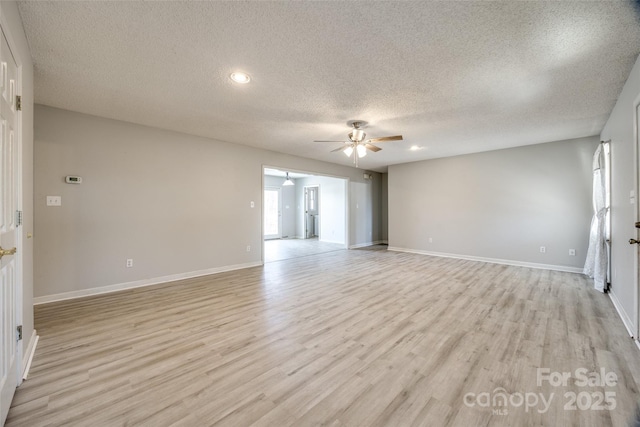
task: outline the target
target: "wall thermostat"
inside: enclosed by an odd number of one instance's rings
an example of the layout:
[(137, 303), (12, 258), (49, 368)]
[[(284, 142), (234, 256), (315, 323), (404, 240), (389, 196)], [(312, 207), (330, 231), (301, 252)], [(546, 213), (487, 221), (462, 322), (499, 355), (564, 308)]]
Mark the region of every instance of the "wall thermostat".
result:
[(82, 183), (82, 177), (78, 176), (66, 176), (65, 180), (67, 184), (68, 183), (73, 184), (78, 184)]

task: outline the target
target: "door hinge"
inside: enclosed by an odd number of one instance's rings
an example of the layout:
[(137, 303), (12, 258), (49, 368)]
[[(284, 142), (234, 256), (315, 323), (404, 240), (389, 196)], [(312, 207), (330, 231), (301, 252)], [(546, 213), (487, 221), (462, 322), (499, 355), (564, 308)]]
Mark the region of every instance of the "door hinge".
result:
[(16, 109), (17, 111), (21, 111), (22, 110), (21, 105), (21, 96), (17, 95), (16, 98)]
[(17, 326), (17, 341), (18, 341), (22, 340), (23, 336), (23, 329), (22, 325), (18, 325), (20, 326)]
[(16, 213), (16, 226), (21, 226), (23, 223), (23, 211), (19, 210), (17, 210)]

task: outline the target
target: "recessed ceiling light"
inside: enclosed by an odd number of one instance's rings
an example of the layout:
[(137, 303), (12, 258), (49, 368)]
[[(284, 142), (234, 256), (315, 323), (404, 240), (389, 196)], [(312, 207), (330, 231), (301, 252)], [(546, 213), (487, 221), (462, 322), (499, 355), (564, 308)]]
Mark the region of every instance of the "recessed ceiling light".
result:
[(235, 72), (231, 74), (230, 73), (230, 78), (235, 82), (240, 84), (244, 84), (249, 83), (251, 79), (249, 75), (245, 73), (241, 72)]
[(411, 146), (410, 149), (412, 151), (416, 151), (421, 150), (425, 147), (423, 147), (415, 145)]

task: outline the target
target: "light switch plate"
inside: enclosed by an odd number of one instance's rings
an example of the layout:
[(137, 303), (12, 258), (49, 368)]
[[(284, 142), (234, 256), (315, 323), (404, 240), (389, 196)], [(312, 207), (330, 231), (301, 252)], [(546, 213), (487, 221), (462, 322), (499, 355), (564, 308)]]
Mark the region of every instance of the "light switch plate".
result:
[(46, 198), (47, 206), (61, 206), (61, 196), (47, 196)]

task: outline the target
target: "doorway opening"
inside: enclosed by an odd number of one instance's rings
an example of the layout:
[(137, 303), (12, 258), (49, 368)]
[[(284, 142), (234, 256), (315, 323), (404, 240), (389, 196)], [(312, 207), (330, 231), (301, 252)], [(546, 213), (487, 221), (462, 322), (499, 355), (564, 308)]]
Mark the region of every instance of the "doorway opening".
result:
[(306, 172), (277, 168), (263, 167), (263, 262), (270, 262), (347, 249), (348, 233), (347, 196), (348, 180), (344, 178), (324, 176)]

